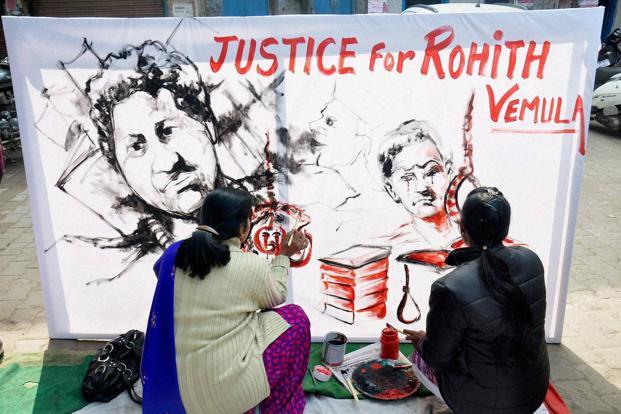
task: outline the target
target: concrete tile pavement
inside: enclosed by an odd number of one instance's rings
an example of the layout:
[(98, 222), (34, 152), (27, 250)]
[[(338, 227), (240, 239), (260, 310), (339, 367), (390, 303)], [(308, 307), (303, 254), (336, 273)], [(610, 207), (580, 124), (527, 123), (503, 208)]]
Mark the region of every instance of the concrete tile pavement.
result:
[(592, 126), (585, 165), (574, 245), (562, 345), (549, 346), (553, 380), (574, 413), (621, 413), (621, 180), (618, 169), (621, 164), (621, 138), (596, 127)]
[(17, 154), (10, 154), (6, 173), (0, 186), (0, 338), (4, 343), (6, 359), (14, 352), (40, 352), (46, 349), (49, 342), (38, 269), (25, 175), (22, 161)]
[[(621, 413), (621, 180), (619, 170), (621, 163), (621, 138), (592, 127), (585, 166), (572, 264), (562, 345), (549, 345), (552, 379), (573, 412), (594, 414)], [(47, 350), (88, 350), (97, 348), (98, 343), (60, 340), (49, 340), (38, 271), (23, 163), (18, 155), (13, 154), (13, 160), (9, 162), (7, 172), (0, 187), (0, 337), (4, 343), (7, 360), (15, 353), (42, 353)]]

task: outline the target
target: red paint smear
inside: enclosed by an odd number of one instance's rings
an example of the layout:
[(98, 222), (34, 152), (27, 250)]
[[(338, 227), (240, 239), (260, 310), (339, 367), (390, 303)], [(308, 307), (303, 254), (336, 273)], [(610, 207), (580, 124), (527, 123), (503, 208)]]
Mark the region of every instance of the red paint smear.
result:
[[(385, 305), (388, 291), (384, 290), (385, 291), (378, 292), (358, 298), (353, 301), (348, 299), (330, 295), (325, 296), (326, 303), (341, 309), (352, 312), (357, 311), (363, 311), (379, 305)], [(365, 303), (367, 306), (360, 306), (360, 303)], [(356, 309), (357, 304), (361, 308)]]
[(446, 267), (445, 261), (449, 253), (445, 251), (417, 251), (409, 254), (404, 257), (413, 262), (428, 264), (442, 269)]
[(323, 288), (321, 289), (321, 293), (336, 296), (347, 299), (353, 300), (357, 297), (365, 296), (371, 294), (387, 289), (387, 279), (383, 279), (371, 285), (361, 289), (356, 290), (354, 287), (346, 285), (327, 282), (322, 282)]
[(526, 244), (507, 237), (503, 240), (503, 244), (506, 246), (526, 246)]
[(368, 319), (384, 319), (387, 313), (386, 303), (383, 302), (376, 305), (362, 310), (356, 311), (357, 314), (364, 317)]
[(584, 156), (586, 152), (586, 147), (585, 124), (585, 119), (583, 99), (582, 99), (581, 95), (578, 95), (575, 106), (574, 111), (574, 115), (572, 116), (572, 120), (575, 121), (577, 115), (579, 115), (579, 125), (581, 130), (580, 133), (580, 140), (578, 152), (583, 156)]
[(447, 228), (447, 218), (446, 213), (444, 210), (440, 210), (438, 213), (432, 216), (422, 218), (423, 221), (433, 224), (436, 229), (442, 229)]
[(325, 282), (329, 282), (333, 283), (342, 284), (350, 286), (358, 286), (368, 284), (374, 281), (381, 280), (387, 277), (387, 270), (361, 277), (344, 277), (337, 275), (330, 274), (329, 272), (322, 268), (321, 280)]
[(376, 398), (388, 400), (395, 400), (404, 398), (412, 394), (410, 393), (412, 392), (406, 392), (405, 390), (395, 389), (388, 389), (376, 395)]
[[(503, 240), (503, 244), (506, 246), (525, 246), (526, 244), (517, 241), (509, 237), (508, 237)], [(466, 247), (464, 240), (460, 238), (461, 239), (459, 239), (452, 243), (450, 247), (453, 249), (457, 249), (459, 248)]]
[(315, 368), (318, 372), (326, 375), (330, 375), (331, 373), (331, 371), (327, 368), (321, 365), (316, 365)]
[(529, 134), (572, 134), (578, 131), (575, 129), (570, 129), (548, 130), (530, 130), (512, 129), (494, 128), (490, 130), (493, 133), (506, 133)]

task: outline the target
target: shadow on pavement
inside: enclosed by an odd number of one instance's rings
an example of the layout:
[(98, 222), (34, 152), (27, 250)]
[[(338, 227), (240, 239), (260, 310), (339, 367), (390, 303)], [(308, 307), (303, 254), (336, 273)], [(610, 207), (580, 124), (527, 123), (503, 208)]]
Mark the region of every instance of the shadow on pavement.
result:
[(551, 370), (551, 379), (573, 414), (609, 414), (621, 412), (621, 390), (609, 382), (597, 371), (593, 368), (593, 364), (589, 365), (581, 359), (566, 346), (561, 344), (548, 345)]

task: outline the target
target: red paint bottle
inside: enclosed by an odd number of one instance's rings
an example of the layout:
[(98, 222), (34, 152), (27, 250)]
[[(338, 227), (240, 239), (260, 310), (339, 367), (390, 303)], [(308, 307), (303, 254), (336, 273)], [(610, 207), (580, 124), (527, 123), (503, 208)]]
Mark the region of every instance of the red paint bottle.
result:
[(380, 340), (381, 346), (381, 351), (380, 358), (385, 359), (397, 360), (399, 357), (399, 340), (397, 331), (389, 328), (383, 328)]

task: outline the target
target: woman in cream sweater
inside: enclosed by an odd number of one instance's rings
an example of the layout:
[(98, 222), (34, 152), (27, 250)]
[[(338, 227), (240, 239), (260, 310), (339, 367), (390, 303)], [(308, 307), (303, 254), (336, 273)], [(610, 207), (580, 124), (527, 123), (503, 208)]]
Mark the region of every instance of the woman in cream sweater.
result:
[[(174, 264), (174, 344), (179, 394), (184, 412), (197, 414), (254, 412), (257, 405), (261, 413), (303, 413), (305, 402), (302, 383), (307, 367), (310, 348), (310, 324), (304, 312), (299, 306), (289, 305), (274, 309), (287, 299), (289, 258), (306, 247), (308, 242), (303, 233), (296, 231), (285, 239), (278, 256), (270, 263), (264, 258), (248, 252), (242, 252), (240, 246), (248, 238), (253, 202), (251, 195), (243, 190), (226, 188), (213, 191), (206, 197), (199, 218), (200, 224), (190, 238), (178, 243)], [(145, 405), (160, 411), (164, 405), (147, 403), (150, 394), (155, 399), (160, 397), (157, 392), (146, 395), (149, 383), (143, 361), (143, 382), (145, 386)], [(159, 279), (151, 315), (150, 328), (158, 322), (158, 313), (155, 309), (161, 282), (163, 278), (160, 268)]]

